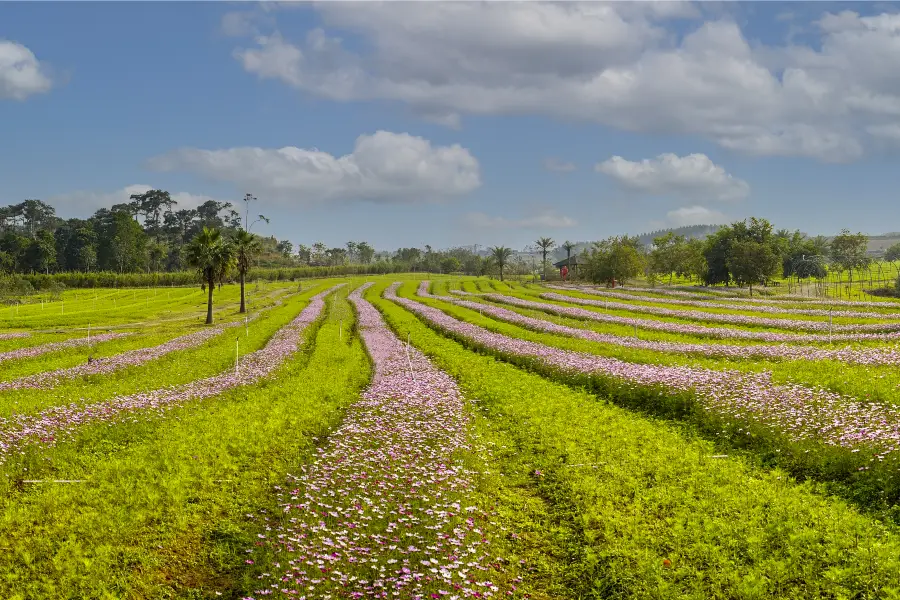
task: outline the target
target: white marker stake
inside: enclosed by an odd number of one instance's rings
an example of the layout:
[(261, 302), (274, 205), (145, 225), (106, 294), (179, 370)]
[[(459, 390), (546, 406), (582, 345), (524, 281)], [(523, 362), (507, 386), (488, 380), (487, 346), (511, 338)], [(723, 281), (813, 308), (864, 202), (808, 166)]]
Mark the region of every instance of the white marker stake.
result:
[(339, 341), (342, 341), (342, 334), (343, 320), (342, 318), (340, 322), (339, 335)]
[(248, 317), (249, 316), (245, 315), (245, 321), (246, 337), (249, 337), (249, 328)]
[(88, 329), (88, 336), (87, 334), (88, 343), (90, 343), (91, 325), (89, 322)]
[(237, 377), (239, 373), (238, 372), (239, 345), (239, 339), (236, 339), (236, 344), (235, 365), (235, 376)]

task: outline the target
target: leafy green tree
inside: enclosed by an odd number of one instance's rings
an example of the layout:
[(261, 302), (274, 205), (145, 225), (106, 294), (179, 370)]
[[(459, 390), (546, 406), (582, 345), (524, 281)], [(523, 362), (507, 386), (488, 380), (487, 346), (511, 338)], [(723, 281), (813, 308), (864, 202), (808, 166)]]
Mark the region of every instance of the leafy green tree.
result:
[(245, 300), (245, 278), (247, 273), (251, 267), (253, 258), (261, 251), (261, 244), (255, 235), (251, 234), (243, 229), (240, 229), (235, 235), (233, 240), (236, 262), (236, 266), (239, 274), (240, 284), (240, 313), (246, 313)]
[(761, 242), (751, 239), (742, 239), (734, 242), (731, 246), (728, 257), (728, 268), (737, 285), (749, 285), (751, 297), (754, 283), (764, 283), (778, 272), (781, 265), (780, 258), (772, 244)]
[(504, 269), (508, 263), (511, 256), (512, 256), (513, 252), (511, 248), (503, 246), (490, 247), (491, 257), (492, 259), (499, 269), (500, 280), (504, 281)]
[(373, 260), (375, 253), (375, 249), (365, 241), (357, 243), (356, 248), (358, 259), (362, 264), (370, 264)]
[(541, 250), (542, 260), (542, 269), (545, 280), (547, 276), (547, 255), (549, 251), (554, 245), (555, 243), (553, 239), (548, 237), (540, 237), (535, 243), (537, 247)]
[(615, 281), (623, 281), (641, 274), (646, 266), (646, 261), (639, 239), (626, 236), (615, 236), (594, 244), (592, 249), (587, 255), (583, 271), (584, 276), (592, 282), (610, 284)]
[(234, 263), (235, 257), (234, 247), (223, 238), (221, 230), (205, 228), (190, 242), (186, 249), (187, 263), (196, 270), (201, 281), (201, 289), (208, 289), (208, 300), (206, 324), (213, 324), (213, 291), (216, 284), (224, 283)]
[(843, 229), (840, 234), (834, 237), (830, 244), (830, 256), (832, 263), (841, 271), (848, 270), (849, 283), (852, 287), (853, 271), (864, 269), (870, 264), (871, 260), (867, 254), (868, 237), (861, 233), (851, 234), (848, 229)]
[(443, 258), (440, 263), (441, 267), (441, 272), (445, 274), (453, 273), (460, 271), (461, 267), (459, 259), (452, 255), (448, 255)]
[(662, 236), (653, 239), (653, 247), (649, 254), (649, 265), (652, 272), (659, 275), (668, 275), (670, 286), (673, 282), (673, 278), (676, 273), (681, 274), (688, 270), (685, 264), (687, 257), (687, 243), (685, 237), (668, 232)]
[(286, 240), (281, 241), (277, 242), (276, 247), (277, 251), (284, 257), (288, 257), (292, 254), (293, 250), (293, 245), (290, 241)]
[(884, 254), (884, 260), (890, 262), (894, 262), (900, 260), (900, 241), (887, 248)]
[(56, 266), (56, 241), (54, 235), (49, 231), (45, 230), (41, 230), (36, 233), (34, 238), (29, 245), (26, 251), (26, 261), (28, 269), (35, 272), (41, 272), (49, 274), (50, 270)]

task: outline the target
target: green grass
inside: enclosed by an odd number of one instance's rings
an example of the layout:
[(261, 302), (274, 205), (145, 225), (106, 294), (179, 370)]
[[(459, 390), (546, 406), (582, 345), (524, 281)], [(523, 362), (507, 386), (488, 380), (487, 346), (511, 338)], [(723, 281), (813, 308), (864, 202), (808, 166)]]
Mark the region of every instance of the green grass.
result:
[(252, 573), (245, 571), (243, 550), (254, 543), (254, 527), (244, 516), (272, 503), (271, 487), (284, 482), (287, 474), (311, 459), (318, 440), (339, 422), (342, 411), (368, 379), (369, 365), (358, 339), (348, 334), (346, 324), (340, 341), (339, 322), (350, 314), (341, 299), (320, 330), (310, 330), (304, 352), (277, 372), (277, 376), (260, 384), (242, 388), (172, 411), (166, 419), (140, 418), (111, 427), (95, 426), (82, 428), (76, 439), (46, 451), (34, 478), (85, 479), (77, 484), (27, 484), (21, 492), (4, 495), (0, 531), (5, 551), (0, 555), (0, 597), (9, 598), (188, 598), (215, 597), (215, 591), (225, 591), (225, 598), (239, 598), (241, 590), (253, 585)]
[[(239, 341), (239, 353), (245, 354), (262, 347), (277, 330), (295, 317), (305, 305), (307, 299), (334, 283), (311, 286), (296, 296), (286, 300), (283, 305), (271, 308), (250, 324), (249, 331), (241, 327), (231, 328), (194, 348), (172, 352), (142, 365), (127, 367), (109, 374), (93, 374), (64, 381), (50, 390), (23, 389), (0, 392), (0, 418), (16, 414), (33, 414), (55, 405), (82, 404), (152, 389), (185, 383), (204, 377), (212, 376), (234, 365), (235, 340)], [(184, 333), (191, 331), (185, 328)]]
[(498, 496), (509, 525), (527, 533), (520, 549), (524, 556), (540, 555), (530, 577), (567, 597), (636, 598), (896, 598), (900, 584), (900, 538), (896, 529), (866, 517), (839, 500), (823, 497), (815, 485), (794, 483), (783, 471), (757, 468), (741, 457), (709, 458), (719, 450), (687, 427), (654, 420), (620, 409), (599, 398), (476, 354), (434, 332), (402, 308), (380, 299), (375, 287), (366, 295), (383, 312), (394, 330), (410, 334), (411, 341), (459, 381), (468, 398), (477, 400), (495, 443), (507, 446), (497, 453), (498, 469), (509, 482)]

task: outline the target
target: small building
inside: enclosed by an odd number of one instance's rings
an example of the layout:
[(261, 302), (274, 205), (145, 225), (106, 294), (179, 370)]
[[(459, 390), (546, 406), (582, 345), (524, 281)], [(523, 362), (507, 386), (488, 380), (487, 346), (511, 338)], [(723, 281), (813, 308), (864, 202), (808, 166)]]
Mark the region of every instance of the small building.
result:
[(560, 277), (563, 279), (568, 279), (569, 277), (576, 276), (578, 272), (578, 267), (580, 263), (576, 254), (572, 256), (555, 263), (554, 262), (554, 267), (560, 271)]

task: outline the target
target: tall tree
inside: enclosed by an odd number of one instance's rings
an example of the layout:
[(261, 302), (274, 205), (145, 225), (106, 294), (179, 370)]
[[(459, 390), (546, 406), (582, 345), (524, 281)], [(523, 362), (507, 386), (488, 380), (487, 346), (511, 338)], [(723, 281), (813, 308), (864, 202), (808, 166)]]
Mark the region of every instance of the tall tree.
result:
[(595, 243), (593, 248), (588, 255), (583, 273), (590, 280), (597, 283), (610, 283), (624, 281), (643, 272), (646, 262), (639, 239), (626, 236), (617, 236)]
[(541, 251), (542, 257), (542, 268), (544, 279), (547, 279), (547, 255), (549, 251), (554, 245), (555, 243), (553, 239), (548, 237), (540, 237), (535, 243)]
[(206, 324), (213, 324), (213, 291), (216, 284), (224, 282), (234, 262), (234, 248), (223, 238), (221, 230), (205, 228), (195, 237), (187, 247), (187, 261), (197, 272), (201, 280), (201, 289), (208, 289), (208, 300)]
[(778, 272), (780, 265), (780, 258), (772, 245), (750, 239), (734, 241), (730, 249), (728, 259), (728, 267), (737, 285), (748, 285), (751, 297), (754, 283), (764, 283)]
[(852, 288), (853, 271), (866, 268), (870, 263), (870, 259), (867, 254), (868, 237), (861, 233), (851, 234), (848, 229), (844, 229), (832, 239), (830, 246), (830, 256), (833, 264), (841, 271), (848, 270), (848, 281)]
[(498, 267), (501, 281), (504, 281), (504, 269), (513, 253), (512, 249), (504, 246), (496, 246), (490, 248), (491, 256)]
[(889, 262), (894, 262), (900, 260), (900, 242), (894, 244), (885, 250), (883, 259)]
[(375, 256), (375, 249), (365, 241), (356, 243), (357, 256), (360, 262), (364, 264), (370, 264)]
[(253, 257), (259, 253), (261, 249), (261, 244), (255, 235), (251, 234), (244, 229), (240, 229), (234, 237), (234, 245), (236, 261), (240, 282), (240, 313), (246, 313), (245, 298), (245, 277), (252, 264)]

